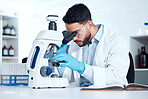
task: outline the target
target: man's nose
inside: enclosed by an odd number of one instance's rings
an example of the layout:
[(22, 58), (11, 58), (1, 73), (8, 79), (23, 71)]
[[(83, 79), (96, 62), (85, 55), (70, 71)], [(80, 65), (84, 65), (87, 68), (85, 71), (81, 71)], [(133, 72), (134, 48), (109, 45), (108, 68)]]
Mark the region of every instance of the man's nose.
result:
[(75, 36), (74, 38), (73, 36), (73, 41), (77, 40), (77, 36)]

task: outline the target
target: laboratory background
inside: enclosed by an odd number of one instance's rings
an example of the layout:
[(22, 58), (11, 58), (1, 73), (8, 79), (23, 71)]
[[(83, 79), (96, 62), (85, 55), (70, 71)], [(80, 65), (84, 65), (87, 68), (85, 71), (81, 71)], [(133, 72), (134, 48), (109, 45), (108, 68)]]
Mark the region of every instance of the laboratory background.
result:
[[(18, 85), (23, 85), (28, 86), (28, 73), (26, 67), (25, 58), (29, 56), (29, 53), (33, 45), (33, 42), (41, 30), (48, 30), (49, 21), (45, 20), (48, 15), (58, 15), (58, 20), (56, 21), (57, 25), (57, 31), (60, 31), (62, 33), (63, 30), (66, 30), (64, 23), (62, 19), (68, 8), (77, 3), (83, 3), (87, 5), (90, 10), (94, 24), (103, 24), (109, 27), (111, 31), (116, 33), (124, 38), (128, 44), (130, 51), (132, 54), (134, 62), (135, 79), (135, 83), (145, 84), (148, 85), (148, 42), (148, 0), (0, 0), (0, 58), (0, 85), (8, 86), (11, 85), (13, 86)], [(140, 57), (145, 57), (145, 65), (140, 64), (139, 61)], [(59, 38), (60, 35), (56, 35), (55, 39)]]

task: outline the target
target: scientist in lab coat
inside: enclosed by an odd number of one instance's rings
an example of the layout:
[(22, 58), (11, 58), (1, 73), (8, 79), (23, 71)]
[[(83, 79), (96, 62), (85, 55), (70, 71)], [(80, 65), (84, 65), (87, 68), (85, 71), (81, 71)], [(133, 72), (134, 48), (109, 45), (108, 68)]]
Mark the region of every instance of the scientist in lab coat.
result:
[(92, 85), (99, 86), (103, 86), (117, 84), (123, 84), (121, 85), (127, 84), (127, 81), (126, 76), (128, 71), (129, 65), (129, 57), (128, 53), (129, 53), (128, 47), (126, 43), (123, 38), (119, 37), (117, 34), (113, 33), (109, 30), (103, 25), (102, 24), (94, 25), (91, 18), (91, 14), (89, 10), (86, 5), (82, 4), (76, 4), (69, 8), (68, 10), (63, 18), (64, 23), (65, 21), (65, 26), (68, 32), (72, 33), (77, 30), (77, 33), (70, 45), (67, 55), (66, 51), (67, 45), (62, 44), (60, 48), (57, 53), (58, 55), (53, 58), (57, 60), (58, 61), (65, 61), (66, 63), (60, 65), (61, 67), (65, 67), (63, 71), (62, 76), (68, 78), (70, 82), (74, 82), (76, 86), (88, 86)]

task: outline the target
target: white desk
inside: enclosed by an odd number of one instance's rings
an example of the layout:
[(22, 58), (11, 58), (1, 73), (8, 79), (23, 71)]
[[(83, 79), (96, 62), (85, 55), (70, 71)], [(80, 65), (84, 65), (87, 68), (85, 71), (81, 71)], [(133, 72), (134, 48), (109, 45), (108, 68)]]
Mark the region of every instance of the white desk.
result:
[(80, 88), (78, 87), (60, 88), (41, 89), (33, 89), (28, 87), (20, 86), (0, 86), (0, 99), (148, 99), (148, 91), (80, 91)]

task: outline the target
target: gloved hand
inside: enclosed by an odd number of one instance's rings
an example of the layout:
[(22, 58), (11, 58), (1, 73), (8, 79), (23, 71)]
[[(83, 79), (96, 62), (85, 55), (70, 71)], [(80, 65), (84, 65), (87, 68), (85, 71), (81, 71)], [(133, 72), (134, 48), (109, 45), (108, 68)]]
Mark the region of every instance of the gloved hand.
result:
[(84, 72), (85, 68), (85, 64), (84, 63), (79, 61), (73, 57), (69, 54), (63, 53), (62, 53), (52, 58), (58, 61), (63, 61), (67, 62), (60, 65), (62, 67), (66, 67), (66, 66), (73, 70), (77, 71), (80, 75), (81, 74)]
[(57, 55), (58, 55), (62, 53), (66, 53), (67, 45), (68, 44), (62, 44), (58, 50), (57, 51)]

